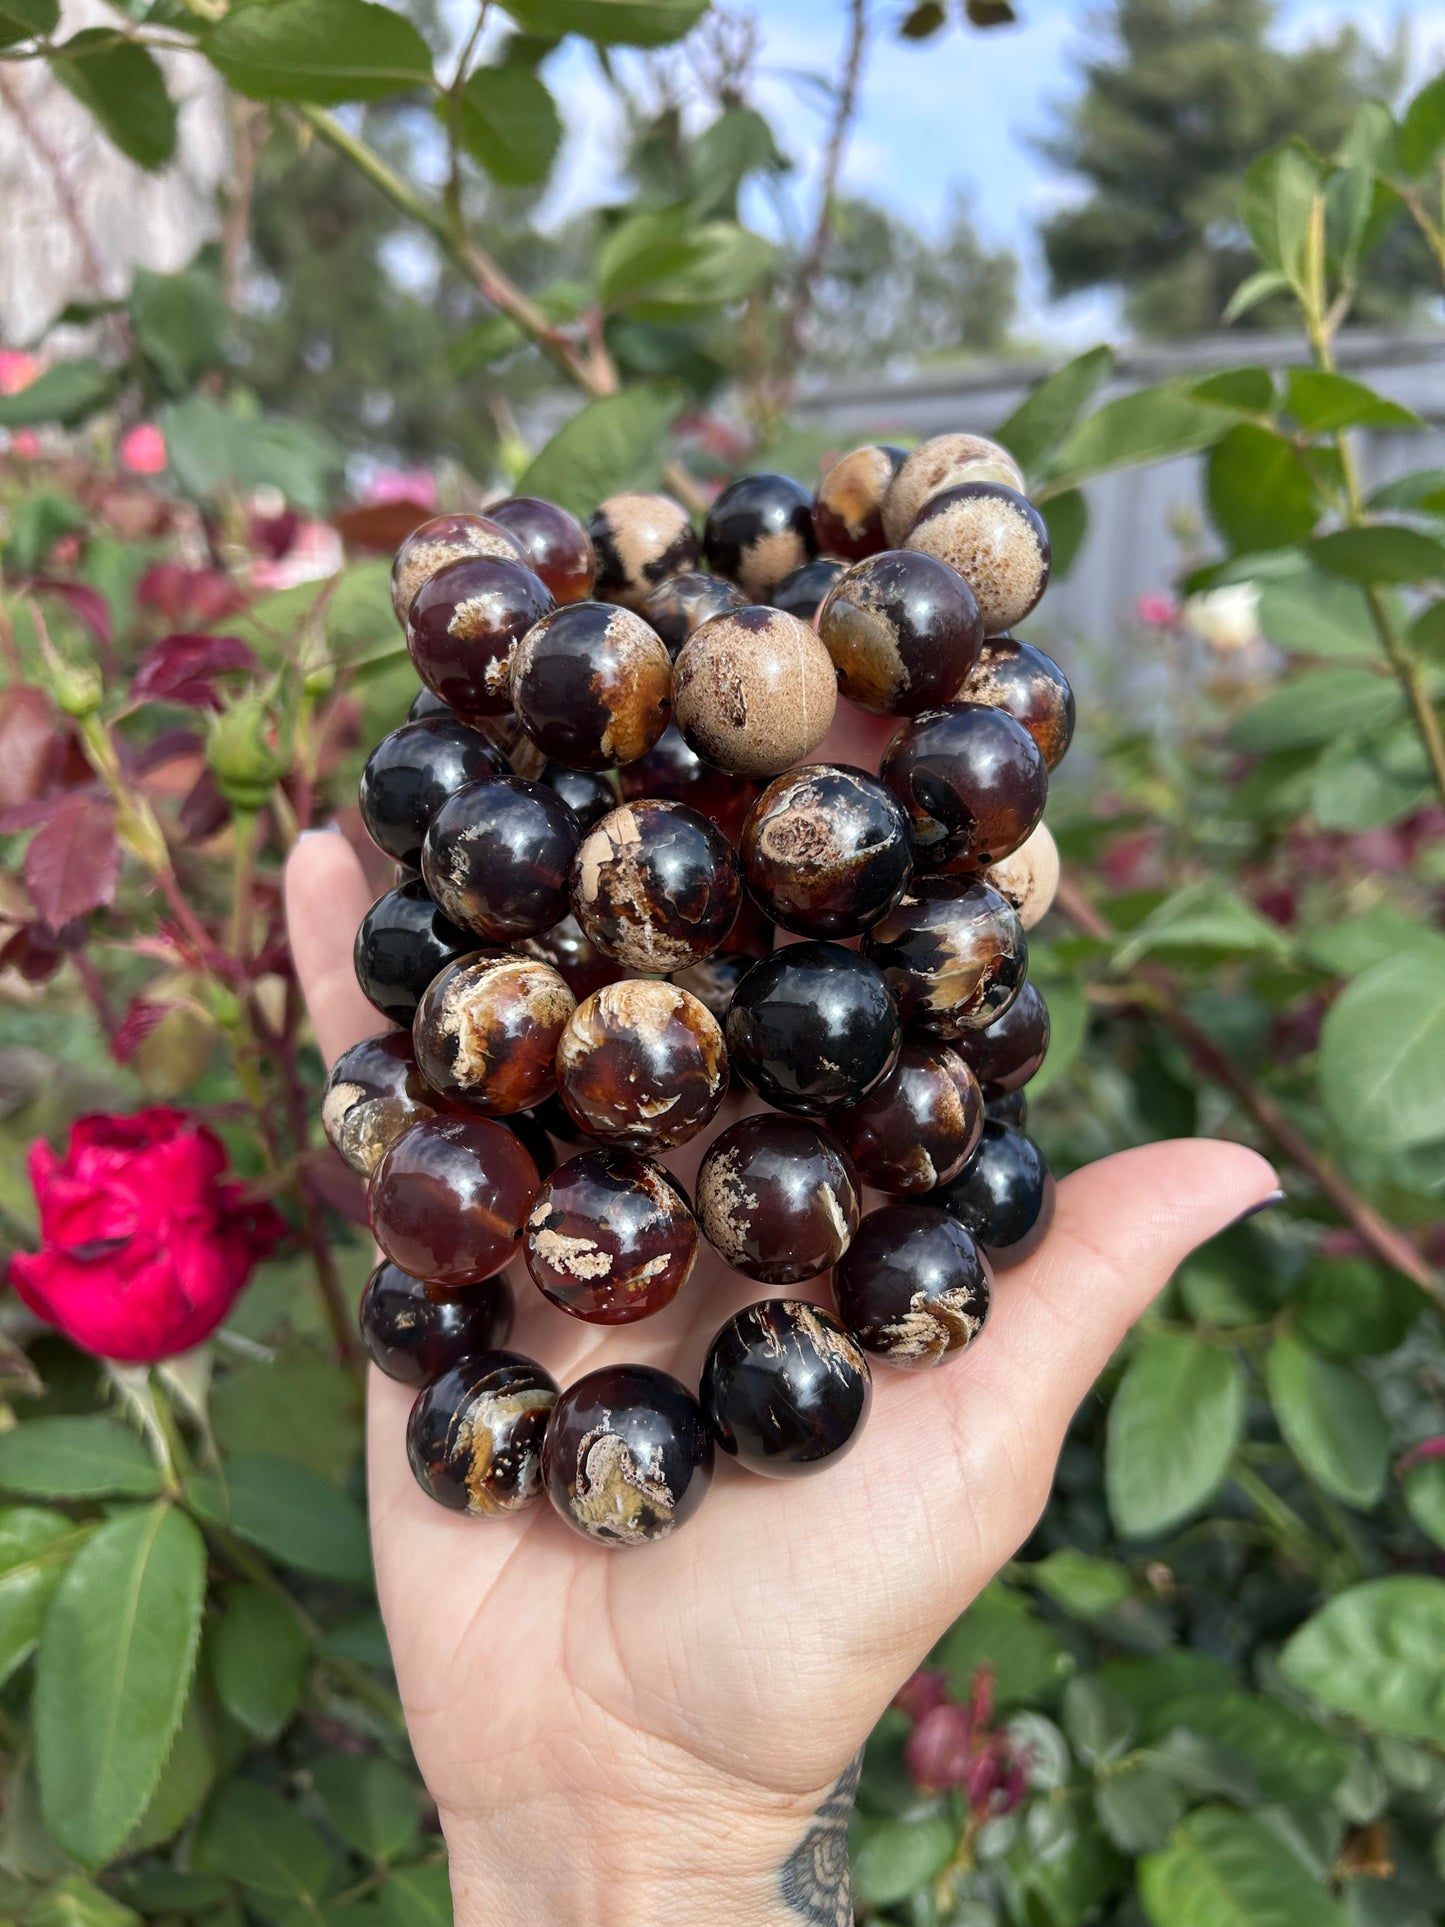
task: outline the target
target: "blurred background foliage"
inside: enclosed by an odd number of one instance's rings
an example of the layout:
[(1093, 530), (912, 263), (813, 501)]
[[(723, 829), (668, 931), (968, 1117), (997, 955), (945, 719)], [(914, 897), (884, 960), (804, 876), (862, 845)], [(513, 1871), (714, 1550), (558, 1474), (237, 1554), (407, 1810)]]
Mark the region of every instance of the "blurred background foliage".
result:
[[(1007, 29), (1018, 5), (848, 5), (811, 219), (765, 235), (741, 216), (784, 177), (784, 145), (755, 100), (749, 18), (692, 0), (520, 0), (462, 24), (355, 0), (130, 5), (74, 33), (50, 0), (0, 0), (0, 110), (23, 63), (43, 63), (141, 168), (163, 168), (177, 141), (170, 57), (181, 47), (221, 78), (234, 163), (220, 239), (177, 274), (136, 273), (122, 298), (72, 304), (61, 334), (0, 362), (0, 660), (0, 1238), (21, 1250), (36, 1233), (22, 1150), (84, 1112), (180, 1101), (221, 1133), (235, 1165), (292, 1227), (209, 1347), (154, 1370), (97, 1365), (4, 1300), (0, 1328), (0, 1913), (37, 1927), (135, 1922), (421, 1924), (450, 1918), (440, 1837), (409, 1757), (367, 1571), (353, 1302), (370, 1263), (359, 1194), (314, 1125), (320, 1075), (281, 938), (278, 866), (298, 831), (351, 807), (363, 747), (398, 721), (415, 686), (387, 599), (385, 551), (434, 503), (471, 506), (517, 486), (586, 509), (619, 487), (662, 483), (698, 506), (724, 475), (776, 463), (813, 482), (829, 435), (789, 424), (806, 384), (886, 364), (1017, 349), (1016, 263), (957, 202), (941, 239), (840, 188), (840, 162), (877, 45)], [(1445, 1441), (1441, 1186), (1445, 1178), (1444, 471), (1424, 459), (1382, 484), (1360, 467), (1361, 433), (1427, 440), (1415, 414), (1337, 366), (1356, 320), (1437, 323), (1445, 246), (1445, 76), (1419, 86), (1350, 29), (1288, 52), (1259, 0), (1115, 0), (1090, 28), (1094, 54), (1048, 139), (1082, 196), (1042, 226), (1056, 288), (1110, 285), (1140, 331), (1238, 330), (1213, 367), (1130, 389), (1101, 347), (1038, 382), (1001, 428), (1051, 526), (1061, 571), (1086, 539), (1085, 484), (1172, 457), (1198, 460), (1207, 522), (1183, 528), (1126, 640), (1047, 635), (1084, 694), (1079, 744), (1049, 804), (1068, 882), (1032, 953), (1055, 1027), (1029, 1120), (1059, 1171), (1131, 1143), (1195, 1129), (1248, 1137), (1280, 1162), (1289, 1202), (1191, 1259), (1074, 1422), (1050, 1509), (1014, 1562), (964, 1616), (869, 1745), (853, 1838), (858, 1915), (903, 1926), (1426, 1927), (1445, 1910)], [(539, 218), (569, 103), (548, 89), (549, 61), (580, 35), (627, 110), (627, 197), (549, 226)], [(1142, 722), (1128, 658), (1155, 665), (1165, 694)], [(1258, 325), (1295, 331), (1288, 357), (1253, 358)]]

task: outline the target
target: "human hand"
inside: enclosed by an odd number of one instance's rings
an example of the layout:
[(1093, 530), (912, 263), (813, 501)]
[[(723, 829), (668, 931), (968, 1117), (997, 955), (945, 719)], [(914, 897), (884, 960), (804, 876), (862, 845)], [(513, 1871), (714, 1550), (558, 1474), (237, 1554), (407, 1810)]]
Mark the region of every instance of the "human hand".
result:
[[(448, 1845), (458, 1927), (642, 1927), (684, 1921), (691, 1927), (846, 1927), (852, 1918), (845, 1849), (854, 1760), (880, 1712), (941, 1634), (1027, 1537), (1044, 1505), (1067, 1422), (1127, 1330), (1189, 1252), (1266, 1198), (1277, 1181), (1264, 1159), (1237, 1144), (1192, 1139), (1126, 1151), (1063, 1180), (1052, 1232), (1029, 1262), (1000, 1276), (985, 1336), (940, 1373), (877, 1372), (869, 1425), (854, 1451), (819, 1479), (764, 1482), (721, 1461), (705, 1506), (678, 1536), (639, 1552), (612, 1554), (578, 1538), (543, 1503), (520, 1517), (485, 1523), (438, 1508), (413, 1483), (403, 1443), (411, 1392), (371, 1371), (368, 1428), (371, 1527), (379, 1595), (416, 1759), (439, 1810)], [(537, 1359), (563, 1384), (609, 1361), (657, 1364), (694, 1384), (715, 1328), (765, 1291), (707, 1252), (678, 1301), (642, 1325), (604, 1329), (567, 1317), (521, 1279), (512, 1348)], [(357, 857), (341, 836), (306, 838), (287, 866), (287, 909), (296, 968), (326, 1060), (384, 1026), (351, 977), (351, 938), (371, 899)], [(700, 1144), (667, 1161), (690, 1178)], [(789, 1293), (823, 1299), (825, 1278)]]

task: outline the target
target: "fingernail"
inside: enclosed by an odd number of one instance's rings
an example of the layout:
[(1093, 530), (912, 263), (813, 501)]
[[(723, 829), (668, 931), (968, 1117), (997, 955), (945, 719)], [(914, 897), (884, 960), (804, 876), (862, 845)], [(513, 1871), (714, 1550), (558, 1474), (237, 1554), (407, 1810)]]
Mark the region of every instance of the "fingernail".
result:
[(1277, 1188), (1268, 1195), (1241, 1213), (1235, 1220), (1231, 1221), (1231, 1226), (1242, 1223), (1285, 1202), (1287, 1195), (1283, 1188)]

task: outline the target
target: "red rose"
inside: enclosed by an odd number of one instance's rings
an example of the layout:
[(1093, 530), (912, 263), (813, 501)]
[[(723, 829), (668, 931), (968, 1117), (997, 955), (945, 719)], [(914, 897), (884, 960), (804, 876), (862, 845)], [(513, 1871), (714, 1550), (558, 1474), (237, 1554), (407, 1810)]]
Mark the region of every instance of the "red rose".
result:
[(42, 1250), (12, 1257), (9, 1275), (24, 1303), (86, 1351), (123, 1363), (150, 1363), (200, 1344), (224, 1318), (256, 1263), (272, 1250), (286, 1228), (270, 1205), (246, 1202), (241, 1185), (222, 1181), (227, 1156), (216, 1135), (179, 1110), (158, 1107), (129, 1116), (92, 1116), (77, 1120), (63, 1158), (41, 1140), (30, 1147), (29, 1169), (39, 1208)]

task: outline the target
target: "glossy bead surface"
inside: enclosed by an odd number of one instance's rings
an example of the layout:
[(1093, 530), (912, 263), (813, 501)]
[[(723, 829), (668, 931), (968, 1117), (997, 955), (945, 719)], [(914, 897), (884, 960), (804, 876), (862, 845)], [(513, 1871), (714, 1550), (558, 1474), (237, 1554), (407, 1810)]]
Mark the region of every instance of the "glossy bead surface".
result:
[(672, 975), (672, 981), (702, 1002), (721, 1026), (725, 1027), (732, 998), (739, 984), (757, 960), (752, 953), (738, 951), (720, 951)]
[(696, 1188), (698, 1222), (710, 1242), (732, 1268), (769, 1285), (790, 1285), (824, 1272), (842, 1256), (859, 1222), (860, 1208), (857, 1173), (837, 1141), (808, 1120), (764, 1113), (739, 1120), (716, 1135), (699, 1166)]
[(861, 1433), (871, 1402), (871, 1375), (865, 1353), (832, 1314), (812, 1304), (773, 1298), (739, 1311), (717, 1334), (704, 1367), (701, 1396), (707, 1424), (720, 1449), (753, 1471), (772, 1476), (798, 1476), (820, 1470), (846, 1453)]
[(836, 677), (830, 657), (815, 632), (798, 618), (763, 606), (752, 606), (701, 625), (680, 651), (674, 669), (674, 715), (685, 740), (701, 758), (737, 776), (765, 777), (777, 774), (813, 751), (831, 728), (837, 701)]
[(595, 947), (630, 971), (643, 975), (661, 975), (687, 967), (722, 946), (736, 919), (742, 889), (733, 847), (710, 820), (682, 804), (663, 800), (643, 800), (614, 810), (590, 831), (579, 846), (572, 877), (573, 914)]
[(1017, 850), (1040, 822), (1047, 797), (1048, 771), (1036, 743), (1023, 727), (1003, 711), (971, 703), (955, 703), (921, 713), (899, 729), (884, 754), (879, 773), (908, 814), (916, 864), (925, 869), (966, 872), (985, 868)]
[(482, 1117), (441, 1116), (414, 1124), (388, 1147), (372, 1175), (369, 1198), (372, 1231), (386, 1256), (410, 1275), (446, 1289), (481, 1281), (501, 1269), (515, 1254), (540, 1181), (534, 1162), (517, 1136), (501, 1124)]
[(661, 1166), (625, 1150), (601, 1147), (564, 1162), (540, 1190), (528, 1218), (522, 1249), (532, 1280), (552, 1303), (586, 1322), (603, 1325), (625, 1324), (650, 1316), (672, 1301), (692, 1273), (699, 1244), (698, 1227), (684, 1197)]
[(767, 915), (783, 928), (808, 937), (835, 938), (860, 933), (897, 902), (912, 875), (912, 859), (908, 820), (896, 798), (877, 778), (851, 766), (813, 764), (783, 774), (766, 788), (747, 817), (739, 852), (748, 887)]
[(683, 803), (714, 822), (733, 845), (737, 844), (746, 815), (757, 793), (756, 785), (729, 775), (705, 762), (691, 749), (674, 723), (642, 758), (617, 772), (624, 801), (659, 798)]
[(905, 1024), (931, 1037), (950, 1041), (992, 1022), (1006, 1010), (1026, 977), (1027, 941), (1016, 914), (1003, 898), (980, 882), (947, 878), (915, 880), (908, 895), (863, 937), (863, 952), (881, 969)]
[(491, 1351), (462, 1360), (420, 1391), (407, 1422), (407, 1451), (412, 1470), (424, 1492), (448, 1508), (484, 1518), (506, 1516), (527, 1508), (543, 1495), (542, 1446), (559, 1393), (555, 1380), (536, 1362), (511, 1352)]
[(932, 1195), (931, 1200), (958, 1218), (989, 1257), (996, 1270), (1020, 1263), (1039, 1247), (1052, 1223), (1055, 1206), (1055, 1181), (1040, 1148), (1019, 1129), (989, 1119), (978, 1147), (959, 1175)]
[(959, 571), (975, 594), (986, 635), (997, 636), (1024, 619), (1043, 597), (1051, 570), (1051, 548), (1046, 523), (1018, 490), (994, 482), (970, 482), (934, 496), (920, 512), (907, 537), (906, 547), (931, 555)]
[(969, 584), (945, 563), (909, 550), (882, 552), (850, 569), (833, 587), (818, 617), (818, 631), (836, 668), (842, 694), (868, 713), (911, 715), (951, 699), (976, 662), (982, 640), (982, 622)]
[(603, 769), (634, 761), (656, 743), (670, 720), (672, 705), (672, 665), (668, 652), (655, 632), (633, 611), (602, 602), (585, 602), (562, 607), (536, 624), (518, 643), (512, 666), (512, 700), (517, 715), (533, 742), (548, 756), (576, 768)]
[(968, 677), (953, 693), (959, 701), (980, 703), (1006, 711), (1032, 735), (1050, 771), (1061, 762), (1070, 745), (1075, 728), (1076, 706), (1072, 687), (1054, 658), (1031, 644), (1006, 635), (989, 637)]
[(504, 714), (511, 705), (510, 671), (513, 651), (523, 635), (554, 608), (553, 599), (540, 579), (521, 562), (482, 558), (454, 563), (428, 579), (418, 591), (407, 619), (407, 645), (420, 679), (464, 718)]
[[(499, 1121), (518, 1138), (531, 1158), (541, 1179), (545, 1180), (555, 1170), (558, 1159), (544, 1120), (539, 1114), (539, 1107), (510, 1114)], [(539, 1101), (543, 1104), (555, 1102), (555, 1092), (552, 1097)]]
[(992, 1281), (990, 1267), (963, 1224), (932, 1203), (892, 1203), (868, 1214), (835, 1273), (832, 1290), (840, 1318), (865, 1350), (895, 1366), (910, 1368), (937, 1366), (962, 1352), (980, 1334), (989, 1312)]
[(569, 808), (583, 831), (616, 807), (621, 799), (615, 776), (612, 772), (572, 768), (557, 762), (547, 762), (537, 780), (554, 791)]
[(1027, 1096), (1022, 1089), (985, 1102), (985, 1116), (988, 1121), (1009, 1125), (1022, 1132), (1026, 1127), (1028, 1113)]
[(882, 520), (882, 504), (893, 478), (908, 455), (906, 449), (890, 444), (869, 444), (846, 453), (829, 468), (816, 492), (813, 514), (815, 533), (821, 552), (853, 563), (888, 547)]
[(1025, 931), (1031, 929), (1042, 920), (1054, 903), (1060, 880), (1060, 859), (1056, 843), (1046, 824), (1041, 821), (1016, 851), (984, 870), (981, 878), (1015, 907)]
[(480, 557), (520, 562), (521, 546), (501, 524), (487, 517), (463, 513), (436, 516), (421, 525), (402, 541), (394, 559), (391, 577), (392, 604), (399, 622), (405, 626), (410, 610), (421, 587), (442, 569), (456, 562)]
[(427, 988), (413, 1021), (413, 1043), (418, 1064), (433, 1090), (485, 1115), (504, 1116), (532, 1107), (555, 1089), (555, 1055), (562, 1033), (576, 1006), (575, 996), (557, 971), (537, 959), (503, 953), (484, 953), (459, 960), (442, 971)]
[(732, 1001), (727, 1026), (728, 1052), (735, 1070), (754, 1091), (779, 1109), (807, 1114), (858, 1098), (889, 1072), (897, 1056), (902, 1037), (898, 1013), (882, 972), (866, 958), (833, 943), (809, 942), (789, 945), (757, 963), (739, 985)]
[(816, 552), (811, 493), (790, 476), (764, 471), (738, 479), (723, 490), (710, 507), (704, 524), (703, 547), (709, 569), (738, 583), (753, 602), (765, 603), (780, 580), (809, 561)]
[(901, 463), (886, 491), (881, 512), (887, 547), (902, 547), (923, 506), (937, 495), (966, 482), (994, 482), (1022, 492), (1025, 480), (1012, 456), (999, 444), (979, 435), (953, 433), (933, 437), (918, 446)]
[(696, 1512), (711, 1482), (715, 1453), (696, 1400), (678, 1380), (652, 1367), (614, 1364), (585, 1375), (563, 1391), (547, 1431), (543, 1471), (549, 1498), (563, 1521), (598, 1544), (622, 1548), (666, 1539)]
[(669, 577), (649, 592), (641, 607), (641, 614), (662, 640), (673, 658), (688, 637), (701, 623), (715, 616), (747, 606), (748, 599), (736, 585), (716, 576), (697, 570)]
[(433, 815), (455, 790), (492, 775), (509, 773), (505, 757), (492, 743), (454, 717), (434, 716), (402, 725), (377, 744), (364, 767), (359, 786), (359, 808), (368, 833), (381, 850), (414, 869), (419, 868), (421, 846)]
[(604, 500), (586, 525), (597, 560), (595, 593), (599, 599), (639, 610), (651, 591), (668, 578), (695, 569), (699, 559), (699, 543), (686, 508), (671, 498), (658, 493), (624, 492)]
[(386, 1260), (373, 1271), (361, 1295), (358, 1316), (361, 1335), (370, 1358), (385, 1374), (398, 1382), (418, 1387), (469, 1357), (504, 1345), (510, 1333), (516, 1305), (508, 1279), (499, 1275), (449, 1293), (425, 1285)]
[(981, 1138), (984, 1104), (979, 1082), (957, 1047), (941, 1042), (906, 1041), (890, 1074), (855, 1104), (831, 1111), (827, 1122), (854, 1161), (863, 1182), (892, 1195), (923, 1193), (957, 1174)]
[(513, 946), (519, 954), (530, 956), (549, 964), (561, 975), (579, 1002), (607, 984), (616, 982), (622, 974), (619, 966), (596, 949), (570, 912), (546, 931), (519, 941)]
[(964, 1056), (979, 1080), (986, 1101), (1006, 1095), (1027, 1085), (1043, 1063), (1050, 1040), (1050, 1020), (1046, 1002), (1034, 983), (1026, 981), (1006, 1010), (986, 1027), (967, 1032), (957, 1040), (956, 1049)]
[(629, 978), (600, 990), (577, 1007), (559, 1045), (557, 1063), (559, 1092), (566, 1109), (585, 1131), (604, 1142), (644, 1150), (676, 1147), (688, 1141), (709, 1123), (723, 1101), (728, 1086), (728, 1058), (720, 1026), (698, 1000), (670, 983)]
[(596, 572), (596, 560), (588, 534), (579, 521), (562, 507), (540, 497), (512, 497), (489, 507), (487, 517), (502, 527), (519, 547), (529, 567), (538, 575), (559, 605), (583, 601), (591, 595)]
[(455, 713), (448, 704), (431, 690), (423, 686), (413, 698), (406, 713), (406, 721), (410, 722), (439, 717), (455, 719)]
[(816, 557), (787, 575), (774, 587), (768, 599), (771, 605), (812, 625), (825, 598), (844, 572), (845, 564), (833, 558)]
[(326, 1137), (351, 1169), (368, 1177), (386, 1149), (410, 1125), (436, 1113), (441, 1104), (418, 1067), (407, 1032), (387, 1032), (362, 1040), (342, 1053), (331, 1067), (323, 1089), (321, 1116)]
[(438, 907), (420, 879), (402, 884), (380, 897), (363, 918), (354, 943), (354, 966), (358, 984), (368, 1000), (390, 1020), (409, 1026), (421, 997), (433, 977), (448, 964), (476, 948), (476, 937), (451, 922)]
[(553, 791), (519, 777), (489, 779), (458, 792), (435, 815), (423, 845), (422, 874), (436, 902), (453, 922), (494, 944), (541, 933), (568, 913), (568, 876), (579, 838), (576, 819)]

